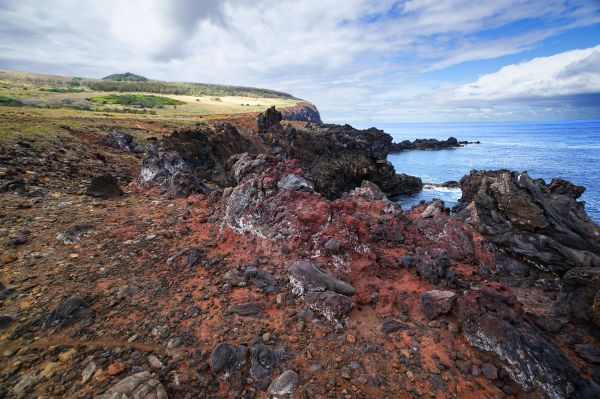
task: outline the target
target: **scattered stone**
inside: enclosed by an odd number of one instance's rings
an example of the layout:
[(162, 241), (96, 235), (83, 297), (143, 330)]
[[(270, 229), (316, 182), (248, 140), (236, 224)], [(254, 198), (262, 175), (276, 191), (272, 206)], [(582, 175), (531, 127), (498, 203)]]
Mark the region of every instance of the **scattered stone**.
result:
[(87, 384), (85, 383), (89, 382), (97, 368), (96, 363), (92, 360), (85, 368), (82, 373), (82, 378), (81, 380), (82, 384)]
[(155, 356), (153, 355), (149, 355), (147, 359), (150, 366), (154, 369), (160, 369), (164, 368), (164, 366), (162, 362)]
[(496, 367), (492, 364), (487, 362), (482, 365), (481, 370), (483, 375), (490, 380), (496, 380), (498, 377), (498, 371)]
[(256, 302), (247, 303), (235, 305), (230, 308), (230, 313), (236, 314), (240, 316), (258, 316), (263, 315), (264, 309), (263, 304)]
[(107, 371), (108, 375), (114, 376), (124, 371), (126, 367), (122, 362), (117, 362), (109, 365)]
[(89, 306), (85, 300), (77, 296), (73, 296), (58, 304), (46, 319), (44, 322), (43, 327), (48, 328), (54, 328), (54, 330), (59, 330), (82, 319), (90, 317), (93, 313), (93, 311)]
[(441, 314), (445, 314), (450, 312), (455, 301), (458, 296), (452, 291), (432, 290), (431, 291), (423, 292), (420, 297), (422, 306), (423, 313), (427, 319), (432, 320), (438, 318)]
[(340, 252), (341, 247), (341, 243), (337, 240), (333, 238), (331, 238), (325, 242), (324, 247), (327, 251), (333, 254), (336, 254)]
[(101, 395), (95, 399), (123, 399), (127, 398), (138, 399), (168, 399), (168, 396), (163, 386), (158, 379), (154, 377), (148, 371), (144, 371), (125, 378)]
[(283, 373), (271, 383), (268, 389), (270, 394), (275, 395), (292, 395), (298, 387), (298, 374), (292, 370), (288, 370)]
[(97, 198), (110, 198), (119, 197), (123, 195), (124, 193), (119, 184), (116, 178), (112, 174), (108, 173), (107, 174), (93, 178), (86, 192), (86, 195)]
[(386, 320), (382, 325), (381, 330), (384, 334), (388, 334), (399, 331), (405, 329), (409, 328), (408, 327), (405, 323), (399, 322), (400, 321), (389, 319), (391, 320)]
[(11, 237), (8, 241), (8, 245), (14, 246), (18, 246), (26, 244), (29, 240), (27, 235), (23, 234), (16, 237)]
[(60, 353), (58, 357), (61, 362), (69, 362), (73, 360), (76, 356), (77, 354), (77, 350), (74, 348), (72, 348), (67, 351)]
[(242, 365), (246, 362), (247, 348), (244, 346), (227, 343), (220, 343), (212, 351), (209, 362), (211, 369), (214, 373), (229, 373), (234, 372), (240, 369)]
[(340, 321), (352, 310), (352, 300), (350, 297), (328, 290), (323, 292), (309, 292), (305, 297), (305, 303), (308, 308), (320, 313), (328, 320), (332, 322)]
[(294, 263), (289, 270), (289, 278), (292, 285), (294, 294), (299, 295), (309, 292), (319, 292), (327, 290), (331, 290), (344, 295), (355, 295), (355, 289), (349, 284), (337, 279), (325, 272), (312, 262), (303, 260)]
[(57, 236), (57, 240), (61, 241), (66, 244), (74, 244), (80, 241), (81, 238), (94, 230), (94, 226), (89, 224), (78, 224), (70, 227), (63, 233), (62, 233)]

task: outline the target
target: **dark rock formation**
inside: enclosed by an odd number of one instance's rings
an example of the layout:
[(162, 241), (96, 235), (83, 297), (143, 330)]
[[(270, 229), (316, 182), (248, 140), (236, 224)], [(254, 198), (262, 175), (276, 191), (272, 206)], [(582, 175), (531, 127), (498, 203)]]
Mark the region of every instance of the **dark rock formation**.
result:
[(274, 145), (283, 149), (288, 158), (298, 160), (302, 166), (306, 168), (308, 178), (313, 181), (316, 190), (331, 199), (340, 197), (343, 193), (361, 185), (363, 180), (367, 180), (376, 184), (387, 194), (391, 196), (416, 192), (422, 189), (421, 179), (403, 174), (397, 174), (392, 164), (387, 161), (388, 148), (392, 140), (390, 136), (382, 131), (374, 128), (363, 130), (355, 129), (348, 125), (322, 125), (304, 130), (288, 130), (277, 137), (273, 137)]
[(562, 288), (559, 296), (553, 306), (553, 310), (557, 316), (567, 316), (575, 322), (593, 322), (600, 326), (600, 268), (595, 268), (574, 268), (568, 271), (562, 278)]
[(73, 296), (58, 304), (48, 316), (42, 325), (47, 328), (54, 328), (55, 330), (59, 330), (82, 319), (89, 317), (93, 314), (93, 310), (89, 306), (85, 300), (77, 296)]
[(143, 159), (140, 175), (140, 183), (144, 185), (158, 185), (178, 196), (183, 196), (198, 192), (203, 193), (208, 191), (202, 181), (208, 181), (222, 187), (232, 186), (235, 182), (230, 172), (229, 159), (234, 155), (246, 152), (253, 146), (232, 126), (227, 124), (221, 124), (205, 130), (200, 129), (178, 132), (177, 131), (161, 140), (156, 151), (149, 151)]
[(441, 314), (445, 314), (450, 312), (458, 295), (454, 293), (455, 292), (438, 290), (430, 290), (432, 291), (423, 292), (420, 296), (423, 313), (427, 319), (432, 320), (438, 318)]
[(258, 384), (258, 388), (261, 390), (265, 390), (271, 382), (271, 376), (272, 372), (280, 367), (288, 354), (287, 350), (283, 348), (274, 348), (268, 345), (256, 344), (250, 348), (251, 360), (250, 375)]
[(211, 370), (215, 373), (219, 373), (230, 374), (239, 371), (246, 361), (247, 349), (245, 346), (226, 343), (220, 343), (212, 351), (209, 362)]
[(455, 137), (450, 137), (446, 140), (428, 139), (417, 139), (413, 141), (405, 140), (399, 143), (391, 143), (389, 147), (389, 153), (396, 153), (411, 150), (436, 150), (461, 147), (467, 142), (459, 142)]
[(130, 134), (119, 132), (112, 132), (107, 135), (106, 140), (106, 144), (111, 147), (123, 150), (123, 151), (132, 152), (135, 147), (133, 143), (133, 138)]
[(549, 398), (586, 398), (600, 395), (597, 385), (582, 379), (576, 366), (560, 348), (560, 347), (539, 329), (527, 315), (514, 295), (499, 283), (488, 283), (481, 286), (479, 291), (469, 291), (458, 299), (459, 314), (464, 334), (471, 345), (497, 355), (508, 375), (526, 391), (531, 391), (539, 387)]
[(337, 279), (325, 272), (312, 262), (303, 260), (295, 262), (289, 269), (289, 277), (293, 293), (303, 297), (307, 307), (322, 314), (330, 321), (340, 321), (352, 309), (352, 300), (349, 296), (355, 294), (355, 289), (349, 284)]
[(295, 121), (301, 121), (320, 124), (322, 123), (321, 117), (319, 112), (315, 105), (307, 102), (299, 102), (295, 107), (284, 108), (281, 110), (282, 116), (284, 120)]
[(584, 189), (560, 179), (554, 179), (549, 185), (540, 179), (533, 180), (527, 174), (502, 170), (498, 171), (473, 171), (461, 180), (463, 196), (454, 209), (464, 219), (490, 240), (516, 255), (523, 257), (542, 270), (564, 274), (569, 268), (577, 267), (600, 266), (600, 228), (592, 223), (585, 212), (583, 203), (576, 201)]
[(289, 278), (293, 288), (293, 292), (297, 295), (301, 295), (310, 292), (322, 292), (327, 290), (331, 290), (344, 295), (354, 295), (355, 289), (349, 284), (335, 278), (326, 272), (310, 261), (302, 260), (294, 263), (289, 270)]
[(107, 172), (107, 174), (93, 178), (86, 192), (86, 195), (97, 198), (112, 198), (122, 196), (124, 193), (119, 184), (117, 179), (111, 174)]
[(259, 114), (257, 118), (258, 130), (259, 133), (264, 133), (268, 131), (273, 127), (280, 128), (280, 123), (282, 120), (282, 114), (273, 106), (269, 108), (263, 113)]

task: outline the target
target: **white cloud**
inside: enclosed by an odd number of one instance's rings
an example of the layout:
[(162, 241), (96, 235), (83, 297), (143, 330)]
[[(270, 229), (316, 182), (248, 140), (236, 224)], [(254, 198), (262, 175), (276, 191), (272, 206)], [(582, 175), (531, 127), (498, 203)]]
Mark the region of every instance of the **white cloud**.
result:
[[(505, 0), (500, 2), (457, 0), (413, 0), (402, 2), (391, 0), (173, 0), (93, 0), (40, 2), (35, 0), (0, 0), (0, 67), (84, 76), (99, 77), (116, 72), (131, 71), (157, 79), (235, 84), (265, 87), (288, 92), (316, 103), (327, 120), (348, 121), (380, 114), (383, 107), (400, 115), (417, 112), (408, 100), (417, 105), (432, 83), (419, 80), (420, 73), (474, 60), (487, 59), (531, 49), (542, 40), (572, 28), (600, 23), (600, 5), (594, 0)], [(497, 28), (525, 19), (545, 22), (507, 36), (479, 36), (480, 31)], [(580, 70), (589, 66), (572, 64), (570, 74), (583, 75)], [(424, 103), (425, 111), (431, 112), (429, 103)]]
[(569, 51), (546, 57), (539, 57), (522, 63), (505, 66), (497, 72), (484, 75), (472, 83), (454, 89), (451, 98), (458, 100), (505, 100), (513, 98), (525, 98), (540, 97), (544, 98), (592, 93), (600, 93), (600, 45), (592, 48)]

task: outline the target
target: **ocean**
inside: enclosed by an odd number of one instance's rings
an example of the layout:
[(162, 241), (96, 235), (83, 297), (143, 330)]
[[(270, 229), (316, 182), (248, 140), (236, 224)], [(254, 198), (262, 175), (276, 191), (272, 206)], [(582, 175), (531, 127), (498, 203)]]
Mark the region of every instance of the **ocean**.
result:
[[(445, 139), (452, 136), (461, 141), (478, 141), (482, 144), (471, 144), (461, 148), (436, 151), (412, 151), (388, 155), (388, 160), (394, 165), (397, 172), (421, 177), (424, 183), (441, 183), (452, 180), (459, 181), (461, 177), (473, 169), (507, 169), (520, 172), (527, 171), (532, 178), (543, 178), (547, 183), (554, 177), (560, 177), (587, 188), (580, 199), (586, 202), (585, 208), (591, 219), (600, 225), (600, 119), (592, 121), (481, 123), (440, 123), (418, 124), (409, 123), (379, 124), (375, 127), (382, 129), (393, 137), (395, 142), (407, 139), (428, 138)], [(403, 197), (398, 199), (405, 209), (422, 200), (437, 198), (444, 200), (447, 206), (453, 206), (461, 195), (460, 189), (430, 188), (416, 195)]]

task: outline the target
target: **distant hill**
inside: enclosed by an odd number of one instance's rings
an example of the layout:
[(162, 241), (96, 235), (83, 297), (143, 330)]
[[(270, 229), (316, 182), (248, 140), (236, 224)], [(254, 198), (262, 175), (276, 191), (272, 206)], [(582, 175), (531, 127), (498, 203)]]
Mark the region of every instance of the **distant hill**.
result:
[(184, 82), (169, 82), (157, 80), (150, 80), (142, 76), (131, 73), (115, 74), (107, 76), (102, 79), (94, 79), (78, 77), (58, 76), (24, 72), (4, 70), (0, 70), (0, 79), (16, 82), (23, 82), (36, 85), (45, 85), (56, 89), (87, 88), (94, 91), (130, 93), (134, 92), (164, 94), (199, 96), (235, 96), (257, 98), (298, 99), (290, 94), (268, 89), (239, 86)]
[(146, 77), (128, 72), (124, 72), (126, 73), (118, 74), (112, 74), (102, 78), (102, 80), (119, 81), (134, 81), (132, 82), (149, 81)]

